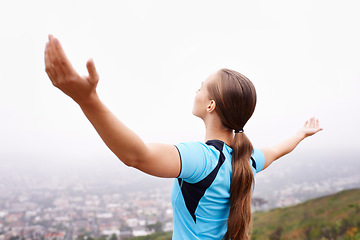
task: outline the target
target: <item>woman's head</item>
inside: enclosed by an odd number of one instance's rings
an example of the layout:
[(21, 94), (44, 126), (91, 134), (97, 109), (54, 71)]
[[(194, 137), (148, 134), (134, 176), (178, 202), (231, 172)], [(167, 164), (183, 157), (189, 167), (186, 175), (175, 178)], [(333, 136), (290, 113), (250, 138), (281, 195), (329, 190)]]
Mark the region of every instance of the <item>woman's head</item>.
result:
[(212, 75), (207, 83), (207, 89), (209, 98), (215, 101), (216, 105), (215, 111), (226, 128), (238, 130), (242, 129), (253, 113), (256, 105), (256, 93), (255, 88), (251, 81), (243, 75), (235, 71), (227, 69), (221, 69), (214, 75)]

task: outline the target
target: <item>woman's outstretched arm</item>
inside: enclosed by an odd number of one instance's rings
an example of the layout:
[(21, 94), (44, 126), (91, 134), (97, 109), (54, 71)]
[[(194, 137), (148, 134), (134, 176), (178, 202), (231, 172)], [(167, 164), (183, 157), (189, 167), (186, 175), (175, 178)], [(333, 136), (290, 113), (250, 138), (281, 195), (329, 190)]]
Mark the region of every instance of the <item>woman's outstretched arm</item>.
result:
[(80, 76), (74, 69), (65, 54), (59, 41), (49, 34), (49, 41), (46, 46), (45, 53), (45, 69), (54, 86), (58, 88), (78, 103), (84, 113), (105, 143), (118, 158), (127, 165), (134, 167), (142, 171), (155, 176), (164, 177), (176, 177), (179, 175), (181, 166), (179, 154), (175, 146), (166, 144), (145, 144), (140, 137), (127, 127), (103, 104), (98, 96), (96, 89), (99, 77), (93, 61), (89, 60), (86, 64), (89, 76)]
[(304, 125), (296, 134), (284, 141), (272, 147), (268, 148), (263, 148), (261, 149), (263, 152), (265, 156), (265, 164), (263, 169), (267, 168), (271, 163), (294, 150), (297, 145), (303, 140), (307, 137), (311, 136), (318, 132), (322, 130), (319, 125), (319, 120), (315, 119), (316, 118), (312, 118), (307, 121), (306, 121)]

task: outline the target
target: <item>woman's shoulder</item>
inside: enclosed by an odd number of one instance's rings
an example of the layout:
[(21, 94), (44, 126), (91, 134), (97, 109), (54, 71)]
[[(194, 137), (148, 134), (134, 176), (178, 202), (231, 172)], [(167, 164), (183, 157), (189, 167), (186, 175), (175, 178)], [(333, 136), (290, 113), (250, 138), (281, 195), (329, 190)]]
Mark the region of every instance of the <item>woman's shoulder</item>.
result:
[(197, 182), (205, 177), (215, 168), (218, 163), (219, 159), (222, 149), (219, 151), (216, 146), (211, 144), (198, 141), (193, 141), (191, 142), (186, 142), (175, 145), (179, 151), (181, 162), (181, 172), (178, 178), (182, 178), (189, 182)]
[(188, 154), (192, 156), (197, 157), (201, 156), (207, 158), (205, 157), (209, 157), (209, 154), (212, 155), (214, 151), (214, 148), (210, 145), (207, 144), (203, 142), (197, 141), (191, 141), (187, 142), (183, 142), (175, 145), (177, 148), (181, 156), (182, 155), (186, 155)]

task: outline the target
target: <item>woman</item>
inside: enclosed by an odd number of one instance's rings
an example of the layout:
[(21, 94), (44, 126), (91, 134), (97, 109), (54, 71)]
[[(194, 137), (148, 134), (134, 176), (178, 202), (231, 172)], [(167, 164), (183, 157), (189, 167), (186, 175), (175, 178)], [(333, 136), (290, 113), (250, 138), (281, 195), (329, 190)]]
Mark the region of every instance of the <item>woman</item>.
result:
[(146, 144), (140, 138), (113, 115), (100, 100), (95, 89), (99, 79), (93, 60), (87, 61), (88, 76), (82, 77), (74, 70), (66, 56), (58, 40), (50, 35), (45, 51), (45, 61), (46, 71), (53, 84), (78, 103), (84, 113), (108, 147), (112, 150), (117, 157), (128, 166), (136, 168), (146, 173), (159, 177), (176, 178), (172, 190), (172, 202), (174, 210), (174, 224), (173, 239), (249, 239), (249, 225), (251, 218), (251, 196), (254, 179), (254, 174), (264, 169), (277, 159), (293, 150), (299, 142), (321, 130), (318, 120), (311, 119), (293, 136), (287, 140), (271, 148), (263, 149), (254, 149), (245, 134), (243, 128), (253, 113), (256, 103), (256, 93), (253, 84), (244, 76), (232, 70), (223, 69), (211, 75), (202, 83), (201, 88), (197, 91), (194, 103), (193, 114), (203, 120), (206, 128), (205, 143), (195, 142), (184, 143), (176, 145), (160, 144)]

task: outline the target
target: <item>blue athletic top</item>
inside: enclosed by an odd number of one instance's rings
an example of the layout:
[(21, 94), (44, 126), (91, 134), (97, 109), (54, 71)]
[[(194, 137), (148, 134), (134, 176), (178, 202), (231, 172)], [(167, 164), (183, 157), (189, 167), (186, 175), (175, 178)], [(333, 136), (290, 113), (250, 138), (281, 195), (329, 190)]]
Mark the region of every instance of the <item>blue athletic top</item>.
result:
[[(227, 230), (227, 222), (230, 206), (230, 187), (232, 176), (232, 149), (223, 142), (219, 140), (210, 140), (205, 143), (197, 142), (193, 142), (183, 143), (176, 145), (181, 158), (181, 171), (178, 177), (174, 182), (171, 195), (171, 199), (173, 207), (173, 222), (174, 220), (173, 240), (194, 240), (198, 239), (205, 240), (222, 239)], [(259, 149), (254, 149), (250, 162), (254, 175), (262, 170), (264, 166), (265, 160), (263, 152)]]

